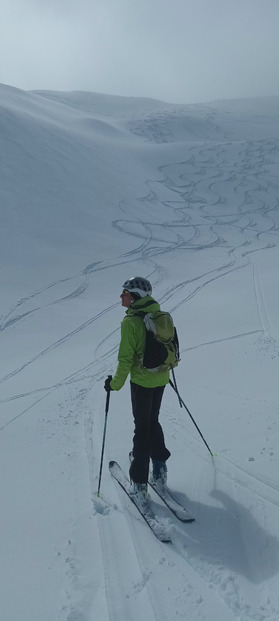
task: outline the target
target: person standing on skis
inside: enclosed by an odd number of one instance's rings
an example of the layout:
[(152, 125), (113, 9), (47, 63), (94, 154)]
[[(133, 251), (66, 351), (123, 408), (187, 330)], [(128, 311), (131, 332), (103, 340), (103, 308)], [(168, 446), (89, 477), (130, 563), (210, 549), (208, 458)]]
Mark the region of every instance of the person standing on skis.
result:
[(130, 467), (130, 477), (133, 484), (133, 490), (140, 500), (146, 500), (150, 457), (152, 461), (152, 478), (155, 483), (164, 486), (167, 478), (166, 460), (170, 457), (170, 452), (165, 445), (163, 430), (159, 422), (159, 413), (164, 390), (169, 381), (169, 371), (153, 372), (143, 366), (142, 362), (144, 354), (146, 334), (146, 329), (143, 317), (136, 313), (153, 313), (160, 310), (160, 306), (152, 297), (152, 287), (149, 281), (142, 277), (133, 277), (123, 283), (123, 290), (121, 294), (122, 306), (127, 308), (125, 316), (121, 324), (121, 338), (118, 355), (118, 366), (114, 376), (108, 376), (105, 382), (105, 391), (120, 390), (123, 386), (130, 373), (130, 379), (132, 408), (135, 426), (134, 430), (132, 459)]

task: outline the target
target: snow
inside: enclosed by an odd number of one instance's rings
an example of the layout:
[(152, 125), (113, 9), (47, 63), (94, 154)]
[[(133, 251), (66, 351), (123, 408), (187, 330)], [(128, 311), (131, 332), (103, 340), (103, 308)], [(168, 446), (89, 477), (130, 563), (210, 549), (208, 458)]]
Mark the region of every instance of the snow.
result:
[[(279, 453), (278, 384), (279, 361), (278, 272), (279, 250), (279, 187), (278, 180), (279, 98), (270, 98), (214, 102), (195, 105), (177, 105), (141, 98), (123, 98), (91, 93), (27, 92), (1, 84), (0, 246), (1, 285), (0, 434), (1, 505), (0, 520), (1, 554), (1, 621), (26, 621), (143, 621), (186, 621), (277, 621), (279, 617), (279, 495), (278, 472)], [(151, 493), (153, 508), (172, 536), (172, 544), (159, 543), (107, 471), (109, 459), (116, 459), (127, 472), (133, 431), (128, 381), (119, 393), (111, 393), (100, 496), (96, 494), (98, 486), (105, 406), (104, 379), (115, 370), (123, 309), (119, 297), (124, 279), (138, 273), (152, 280), (154, 297), (173, 315), (180, 339), (182, 358), (176, 376), (181, 395), (214, 454), (212, 458), (185, 409), (181, 408), (171, 387), (166, 388), (160, 416), (170, 453), (168, 477), (170, 487), (196, 517), (194, 524), (181, 524)]]

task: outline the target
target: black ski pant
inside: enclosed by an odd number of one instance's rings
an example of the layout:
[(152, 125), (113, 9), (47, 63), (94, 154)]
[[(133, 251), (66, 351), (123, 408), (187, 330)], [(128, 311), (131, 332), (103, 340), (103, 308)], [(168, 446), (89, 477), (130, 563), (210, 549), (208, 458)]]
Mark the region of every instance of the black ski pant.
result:
[(131, 382), (131, 396), (134, 421), (135, 425), (133, 443), (133, 460), (130, 467), (130, 476), (131, 480), (137, 483), (148, 483), (149, 463), (150, 459), (158, 461), (165, 461), (170, 457), (170, 453), (165, 444), (163, 431), (158, 419), (163, 393), (165, 387), (146, 388)]

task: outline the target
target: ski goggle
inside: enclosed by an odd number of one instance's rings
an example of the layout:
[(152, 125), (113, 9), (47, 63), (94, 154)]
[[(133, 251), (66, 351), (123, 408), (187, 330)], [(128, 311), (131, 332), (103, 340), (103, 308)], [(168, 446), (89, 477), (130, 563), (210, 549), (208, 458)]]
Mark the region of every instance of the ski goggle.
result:
[(123, 289), (121, 296), (125, 296), (126, 294), (130, 294), (130, 293), (127, 289)]

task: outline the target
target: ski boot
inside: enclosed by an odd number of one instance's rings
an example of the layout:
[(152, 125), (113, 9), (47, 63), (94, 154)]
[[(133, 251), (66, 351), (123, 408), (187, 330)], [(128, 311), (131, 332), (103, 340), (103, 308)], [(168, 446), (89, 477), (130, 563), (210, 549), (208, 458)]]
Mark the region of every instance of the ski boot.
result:
[(147, 508), (148, 500), (148, 494), (147, 487), (148, 489), (147, 483), (139, 483), (131, 482), (132, 486), (131, 494), (134, 496), (136, 503), (140, 506), (141, 510), (145, 510)]
[[(148, 484), (146, 483), (137, 483), (132, 480), (131, 481), (131, 492), (132, 494), (135, 498), (137, 503), (140, 504), (141, 508), (144, 509), (147, 507), (148, 499), (149, 498), (148, 493)], [(129, 459), (131, 465), (133, 461), (133, 451), (129, 451)]]
[(158, 490), (162, 493), (165, 491), (167, 482), (167, 469), (166, 462), (162, 461), (152, 460), (153, 468), (152, 474), (151, 474), (150, 478), (150, 482), (153, 486), (158, 488)]

